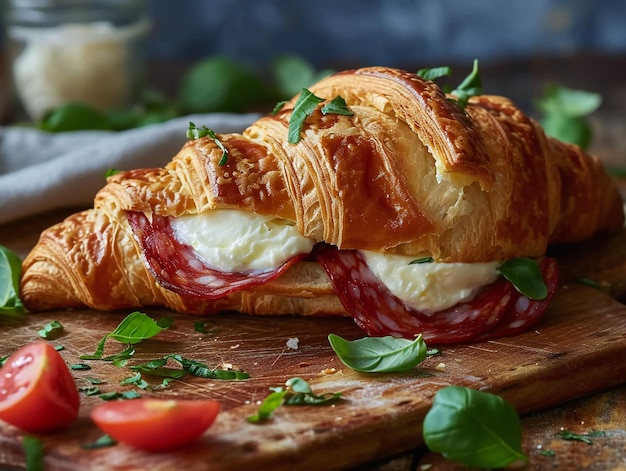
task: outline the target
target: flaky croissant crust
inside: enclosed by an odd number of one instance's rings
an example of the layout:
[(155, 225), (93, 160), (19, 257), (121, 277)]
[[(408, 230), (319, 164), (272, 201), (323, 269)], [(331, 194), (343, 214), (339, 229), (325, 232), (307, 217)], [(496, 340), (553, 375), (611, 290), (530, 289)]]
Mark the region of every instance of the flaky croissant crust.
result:
[[(219, 142), (228, 150), (227, 163), (221, 166), (222, 151), (211, 137), (189, 141), (165, 168), (132, 170), (110, 177), (107, 185), (96, 196), (94, 209), (73, 217), (43, 233), (41, 241), (25, 261), (22, 291), (27, 303), (38, 304), (33, 298), (53, 296), (45, 280), (53, 272), (68, 272), (59, 278), (71, 280), (66, 298), (91, 306), (162, 304), (187, 312), (227, 308), (262, 312), (265, 307), (243, 306), (242, 292), (214, 303), (184, 299), (158, 286), (142, 264), (139, 249), (126, 220), (126, 210), (173, 217), (221, 208), (240, 208), (294, 221), (303, 235), (347, 249), (363, 249), (419, 256), (428, 255), (441, 262), (478, 262), (544, 254), (549, 244), (580, 241), (603, 231), (616, 231), (624, 225), (621, 198), (597, 158), (545, 135), (541, 127), (506, 98), (493, 96), (472, 97), (464, 110), (446, 96), (436, 84), (404, 71), (379, 67), (371, 67), (335, 74), (310, 87), (311, 92), (327, 101), (341, 95), (354, 115), (323, 114), (322, 103), (305, 119), (298, 144), (287, 143), (289, 122), (297, 97), (288, 102), (279, 113), (261, 118), (242, 133), (218, 135)], [(298, 289), (284, 282), (282, 292), (274, 291), (274, 281), (259, 291), (280, 296), (298, 291), (294, 298), (310, 299), (328, 298), (329, 303), (319, 309), (342, 311), (333, 301), (332, 290), (317, 266), (303, 270), (300, 263), (289, 271)], [(92, 302), (94, 284), (79, 279), (84, 276), (115, 277), (108, 290), (125, 283), (118, 300)], [(102, 266), (116, 265), (115, 275), (107, 275)], [(314, 289), (299, 283), (308, 277)]]

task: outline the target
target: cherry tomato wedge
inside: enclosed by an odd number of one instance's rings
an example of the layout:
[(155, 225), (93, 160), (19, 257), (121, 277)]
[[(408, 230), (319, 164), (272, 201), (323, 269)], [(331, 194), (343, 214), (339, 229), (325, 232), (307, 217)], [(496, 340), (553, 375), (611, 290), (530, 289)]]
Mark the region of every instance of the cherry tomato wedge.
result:
[(23, 347), (11, 355), (0, 370), (0, 419), (25, 431), (36, 433), (52, 431), (67, 426), (75, 420), (78, 414), (80, 403), (79, 395), (72, 376), (60, 354), (47, 342), (36, 342)]
[(136, 448), (154, 452), (175, 450), (191, 443), (203, 434), (213, 423), (220, 409), (220, 402), (209, 400), (189, 400), (142, 398), (136, 399), (104, 403), (94, 408), (91, 412), (91, 418), (101, 430), (116, 440)]

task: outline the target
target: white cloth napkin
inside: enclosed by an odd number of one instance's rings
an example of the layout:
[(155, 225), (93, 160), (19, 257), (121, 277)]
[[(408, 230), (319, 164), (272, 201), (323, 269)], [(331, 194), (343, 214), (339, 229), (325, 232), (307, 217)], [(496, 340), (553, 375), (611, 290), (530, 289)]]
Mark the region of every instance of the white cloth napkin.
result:
[(2, 223), (54, 209), (66, 207), (91, 207), (95, 194), (105, 183), (105, 172), (110, 169), (126, 170), (130, 169), (163, 166), (178, 152), (186, 140), (186, 132), (190, 121), (209, 128), (217, 133), (240, 132), (260, 116), (254, 114), (206, 114), (186, 116), (165, 122), (121, 132), (93, 131), (68, 132), (55, 134), (24, 127), (0, 127), (0, 223)]

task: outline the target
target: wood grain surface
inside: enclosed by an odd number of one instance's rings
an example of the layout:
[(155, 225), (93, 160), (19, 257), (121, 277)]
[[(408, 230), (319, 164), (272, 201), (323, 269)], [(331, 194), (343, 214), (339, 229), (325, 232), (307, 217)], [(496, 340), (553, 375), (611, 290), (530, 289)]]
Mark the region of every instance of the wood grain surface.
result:
[[(389, 375), (358, 374), (342, 366), (325, 339), (330, 331), (353, 339), (364, 335), (349, 319), (280, 317), (256, 317), (229, 315), (207, 318), (208, 334), (194, 332), (194, 318), (152, 308), (143, 311), (152, 316), (175, 315), (174, 325), (151, 340), (139, 344), (136, 362), (173, 352), (215, 366), (228, 362), (250, 373), (250, 380), (231, 382), (188, 377), (171, 383), (169, 387), (144, 394), (169, 397), (210, 398), (219, 400), (224, 407), (213, 427), (194, 445), (177, 453), (147, 454), (122, 445), (89, 451), (80, 446), (93, 441), (101, 435), (88, 418), (89, 410), (102, 400), (83, 395), (79, 419), (64, 432), (44, 436), (46, 470), (84, 470), (175, 469), (201, 470), (290, 469), (394, 469), (458, 469), (437, 455), (426, 452), (422, 446), (421, 423), (437, 390), (449, 384), (462, 385), (500, 394), (513, 403), (524, 419), (524, 446), (531, 459), (528, 469), (580, 469), (618, 469), (624, 458), (624, 392), (619, 385), (626, 381), (626, 308), (613, 297), (620, 295), (618, 287), (609, 295), (570, 281), (580, 275), (608, 274), (612, 286), (618, 286), (625, 258), (621, 258), (624, 234), (588, 248), (589, 260), (578, 248), (563, 251), (565, 280), (542, 323), (535, 330), (519, 336), (479, 344), (441, 348), (441, 355), (431, 357), (411, 372)], [(68, 364), (80, 362), (78, 356), (93, 352), (98, 341), (130, 312), (101, 313), (85, 310), (31, 315), (20, 321), (3, 320), (0, 325), (0, 356), (38, 338), (38, 330), (51, 320), (58, 320), (66, 327), (64, 336), (55, 341), (66, 348), (61, 352)], [(245, 420), (274, 386), (296, 375), (309, 381), (316, 392), (343, 392), (343, 399), (333, 406), (281, 407), (267, 424), (253, 425)], [(0, 228), (0, 243), (23, 254), (32, 246), (40, 230), (60, 215), (54, 213), (45, 218), (33, 218)], [(118, 383), (133, 374), (126, 368), (117, 368), (107, 363), (92, 361), (90, 371), (73, 371), (78, 387), (88, 386), (86, 376), (103, 379), (102, 392), (134, 389)], [(23, 467), (22, 432), (0, 423), (0, 463), (7, 469)], [(562, 441), (557, 434), (562, 426), (580, 433), (600, 428), (608, 433), (591, 445)], [(123, 347), (109, 340), (106, 351), (114, 353)], [(298, 338), (298, 349), (287, 347), (289, 338)], [(579, 399), (598, 392), (591, 403)], [(380, 462), (401, 455), (392, 461)]]

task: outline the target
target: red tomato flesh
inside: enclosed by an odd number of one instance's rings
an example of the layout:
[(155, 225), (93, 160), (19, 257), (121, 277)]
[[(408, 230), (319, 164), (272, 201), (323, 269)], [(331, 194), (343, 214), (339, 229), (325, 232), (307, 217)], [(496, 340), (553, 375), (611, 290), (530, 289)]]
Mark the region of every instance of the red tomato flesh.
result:
[(220, 402), (209, 400), (185, 400), (142, 398), (104, 403), (94, 408), (91, 412), (91, 417), (98, 427), (117, 441), (145, 451), (160, 452), (175, 450), (191, 443), (201, 436), (213, 423), (220, 409)]
[(0, 419), (25, 431), (35, 433), (47, 432), (62, 428), (73, 422), (78, 414), (80, 403), (79, 395), (72, 376), (60, 354), (47, 342), (36, 342), (23, 347), (11, 355), (0, 370)]

